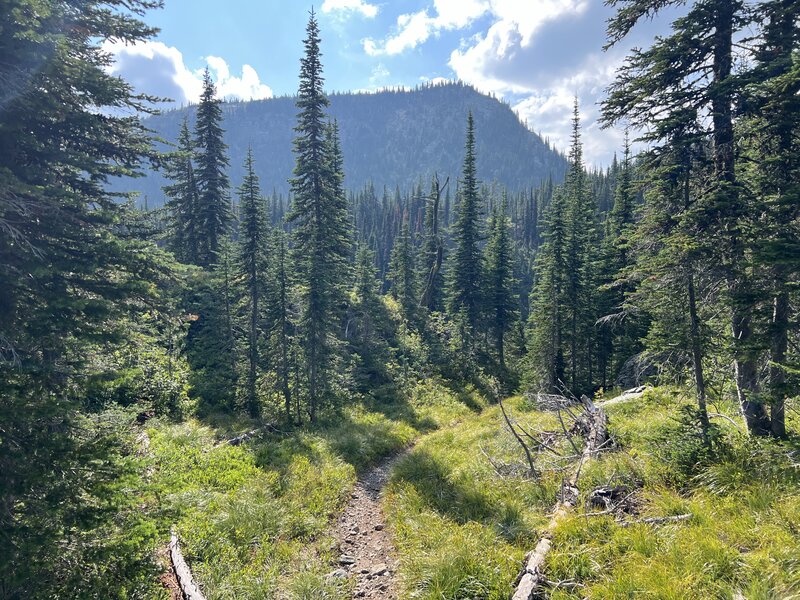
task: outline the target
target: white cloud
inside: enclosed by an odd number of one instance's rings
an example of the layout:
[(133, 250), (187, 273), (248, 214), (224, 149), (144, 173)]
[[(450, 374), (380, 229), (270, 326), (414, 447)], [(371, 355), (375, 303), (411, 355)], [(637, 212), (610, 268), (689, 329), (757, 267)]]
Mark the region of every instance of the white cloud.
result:
[(432, 35), (436, 35), (443, 30), (462, 29), (486, 13), (489, 8), (490, 4), (487, 0), (434, 0), (434, 14), (429, 14), (429, 8), (415, 13), (403, 14), (397, 17), (396, 33), (387, 37), (382, 41), (377, 41), (371, 38), (364, 39), (362, 43), (366, 53), (372, 56), (383, 55), (396, 55), (414, 48), (428, 40)]
[(214, 56), (207, 56), (207, 62), (211, 71), (215, 75), (214, 79), (217, 87), (217, 95), (221, 98), (236, 100), (237, 99), (245, 100), (269, 98), (273, 96), (271, 88), (261, 82), (257, 73), (253, 67), (247, 64), (243, 64), (241, 77), (232, 76), (224, 59)]
[[(109, 68), (110, 73), (121, 76), (140, 92), (167, 98), (179, 103), (198, 102), (202, 89), (202, 69), (192, 71), (185, 64), (182, 53), (175, 47), (167, 46), (161, 42), (150, 41), (132, 45), (106, 42), (103, 49), (113, 56), (114, 61)], [(229, 99), (240, 99), (245, 100), (267, 98), (273, 95), (271, 88), (260, 81), (259, 74), (248, 64), (243, 65), (241, 76), (232, 75), (229, 67), (225, 60), (219, 57), (210, 56), (206, 59), (216, 85), (218, 97)]]
[(321, 7), (322, 12), (327, 13), (340, 11), (346, 13), (359, 13), (367, 18), (374, 18), (378, 13), (378, 7), (363, 0), (324, 0)]

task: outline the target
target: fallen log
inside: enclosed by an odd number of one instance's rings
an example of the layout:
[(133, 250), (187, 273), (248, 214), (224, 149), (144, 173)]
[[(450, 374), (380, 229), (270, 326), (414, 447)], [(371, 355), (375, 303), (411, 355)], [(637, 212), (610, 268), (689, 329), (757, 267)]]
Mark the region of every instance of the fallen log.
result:
[(688, 513), (679, 515), (660, 517), (652, 517), (620, 522), (620, 526), (627, 527), (637, 524), (662, 524), (674, 522), (679, 522), (687, 520), (691, 518), (692, 514)]
[(560, 497), (553, 510), (553, 514), (534, 551), (526, 556), (512, 600), (533, 600), (538, 587), (544, 581), (543, 566), (552, 544), (552, 537), (558, 524), (574, 506), (578, 498), (577, 483), (584, 465), (598, 454), (608, 440), (608, 420), (603, 408), (584, 397), (585, 415), (588, 432), (586, 436), (586, 443), (576, 466), (567, 480), (562, 483)]
[(170, 558), (182, 593), (185, 600), (206, 600), (199, 587), (194, 581), (190, 570), (181, 552), (177, 535), (174, 528), (171, 533), (171, 538), (169, 546)]
[(226, 445), (238, 446), (246, 442), (264, 432), (277, 432), (278, 430), (274, 424), (267, 424), (262, 427), (247, 431), (232, 438), (220, 440), (220, 441), (216, 443), (215, 447)]

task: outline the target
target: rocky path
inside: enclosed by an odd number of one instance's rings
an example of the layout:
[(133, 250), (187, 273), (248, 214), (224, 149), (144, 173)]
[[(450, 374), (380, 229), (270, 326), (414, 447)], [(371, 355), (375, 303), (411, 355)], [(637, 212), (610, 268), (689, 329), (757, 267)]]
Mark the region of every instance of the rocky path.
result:
[(333, 536), (337, 541), (340, 553), (338, 568), (330, 576), (355, 578), (354, 598), (396, 600), (399, 596), (396, 574), (398, 565), (391, 536), (387, 530), (380, 504), (380, 495), (387, 483), (393, 466), (407, 451), (389, 458), (367, 471), (359, 480), (344, 510), (334, 525)]

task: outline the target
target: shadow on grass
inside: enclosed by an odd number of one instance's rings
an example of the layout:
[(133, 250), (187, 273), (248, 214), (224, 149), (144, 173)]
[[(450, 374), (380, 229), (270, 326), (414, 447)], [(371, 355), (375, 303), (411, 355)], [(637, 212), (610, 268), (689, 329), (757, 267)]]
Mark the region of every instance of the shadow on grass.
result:
[(424, 450), (416, 450), (400, 461), (394, 469), (393, 480), (399, 482), (406, 482), (412, 485), (427, 507), (461, 525), (471, 522), (479, 522), (493, 528), (498, 535), (510, 541), (531, 534), (519, 509), (506, 503), (494, 499), (486, 494), (473, 482), (468, 483), (454, 480), (451, 471), (441, 460)]

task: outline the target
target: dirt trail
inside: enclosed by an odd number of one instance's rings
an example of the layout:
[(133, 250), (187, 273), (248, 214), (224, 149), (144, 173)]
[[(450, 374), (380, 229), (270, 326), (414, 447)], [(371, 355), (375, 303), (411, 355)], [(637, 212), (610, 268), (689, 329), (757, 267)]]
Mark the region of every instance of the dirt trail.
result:
[(346, 506), (334, 525), (332, 535), (337, 541), (339, 549), (338, 568), (330, 576), (355, 578), (354, 598), (396, 600), (399, 596), (396, 574), (398, 565), (395, 555), (395, 549), (380, 506), (380, 496), (389, 479), (392, 468), (409, 450), (386, 459), (368, 470), (358, 481)]

